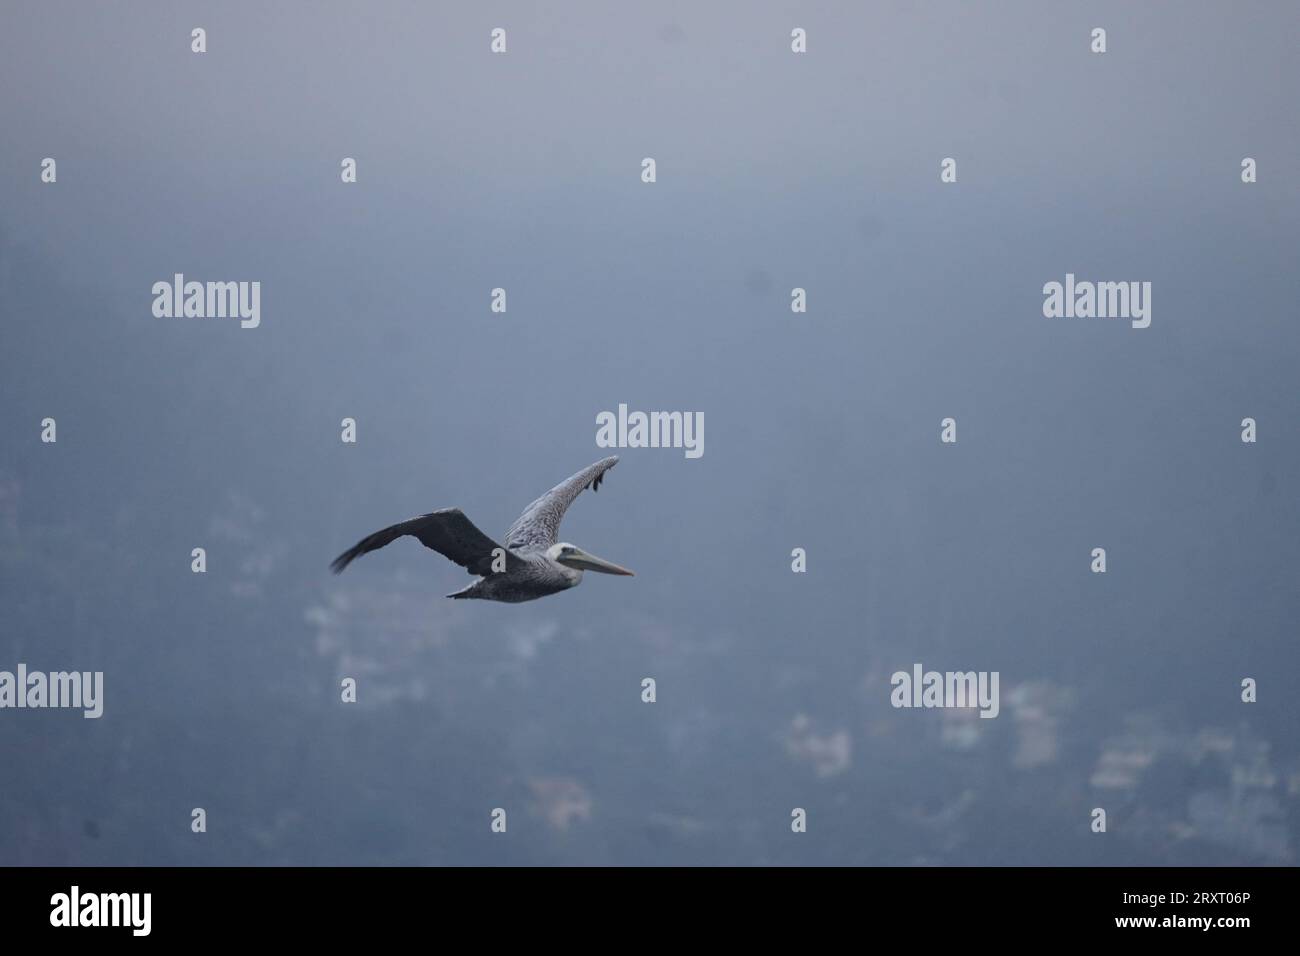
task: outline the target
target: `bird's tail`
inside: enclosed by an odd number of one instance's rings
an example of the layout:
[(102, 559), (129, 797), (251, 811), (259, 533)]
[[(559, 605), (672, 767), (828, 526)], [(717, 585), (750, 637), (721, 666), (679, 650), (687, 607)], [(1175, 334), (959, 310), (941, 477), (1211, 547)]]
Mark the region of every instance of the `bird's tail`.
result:
[(446, 598), (461, 599), (475, 598), (477, 595), (472, 593), (478, 581), (458, 591), (447, 595)]

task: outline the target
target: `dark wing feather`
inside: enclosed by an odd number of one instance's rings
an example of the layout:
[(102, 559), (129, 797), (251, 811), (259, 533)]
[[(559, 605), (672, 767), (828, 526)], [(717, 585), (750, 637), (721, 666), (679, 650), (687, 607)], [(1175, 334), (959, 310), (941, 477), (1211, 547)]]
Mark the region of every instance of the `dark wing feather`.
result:
[[(492, 571), (493, 549), (500, 547), (480, 530), (457, 508), (440, 510), (399, 523), (369, 535), (332, 562), (331, 568), (337, 575), (359, 556), (385, 546), (400, 537), (407, 535), (415, 536), (424, 546), (436, 551), (475, 574), (487, 576)], [(520, 560), (507, 550), (506, 555), (506, 571), (511, 570)]]
[(519, 550), (542, 550), (556, 543), (560, 523), (569, 506), (587, 486), (596, 492), (605, 475), (619, 460), (617, 456), (611, 456), (591, 465), (562, 482), (530, 504), (513, 524), (507, 534), (507, 547)]

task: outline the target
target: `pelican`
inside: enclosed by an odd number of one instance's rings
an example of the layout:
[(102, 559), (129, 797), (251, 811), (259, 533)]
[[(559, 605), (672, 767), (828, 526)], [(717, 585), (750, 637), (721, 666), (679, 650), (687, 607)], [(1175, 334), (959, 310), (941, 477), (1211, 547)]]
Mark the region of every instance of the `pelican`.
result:
[(557, 541), (559, 525), (569, 506), (586, 487), (597, 491), (606, 472), (620, 460), (615, 455), (592, 464), (562, 482), (532, 502), (506, 532), (504, 549), (481, 531), (457, 508), (443, 509), (404, 521), (369, 535), (334, 560), (330, 566), (337, 575), (359, 556), (378, 549), (407, 534), (416, 537), (422, 544), (462, 566), (480, 578), (468, 587), (445, 596), (457, 599), (481, 599), (512, 603), (529, 601), (577, 586), (582, 580), (584, 570), (631, 576), (634, 572), (585, 552), (570, 543)]

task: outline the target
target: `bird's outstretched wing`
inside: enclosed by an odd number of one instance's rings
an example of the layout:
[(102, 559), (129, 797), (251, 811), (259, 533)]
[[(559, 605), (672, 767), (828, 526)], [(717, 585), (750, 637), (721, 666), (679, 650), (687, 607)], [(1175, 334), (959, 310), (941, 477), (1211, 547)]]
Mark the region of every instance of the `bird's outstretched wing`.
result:
[[(472, 574), (487, 576), (492, 572), (493, 550), (500, 547), (471, 522), (458, 507), (437, 511), (408, 520), (373, 533), (332, 561), (331, 568), (337, 575), (359, 556), (382, 547), (405, 535), (415, 536), (421, 543), (467, 569)], [(507, 572), (519, 564), (520, 559), (507, 550), (505, 554)]]
[(565, 513), (575, 498), (587, 487), (597, 490), (606, 472), (618, 462), (618, 456), (611, 456), (591, 465), (562, 482), (531, 503), (509, 529), (506, 536), (507, 547), (520, 550), (535, 550), (547, 548), (557, 541), (558, 529)]

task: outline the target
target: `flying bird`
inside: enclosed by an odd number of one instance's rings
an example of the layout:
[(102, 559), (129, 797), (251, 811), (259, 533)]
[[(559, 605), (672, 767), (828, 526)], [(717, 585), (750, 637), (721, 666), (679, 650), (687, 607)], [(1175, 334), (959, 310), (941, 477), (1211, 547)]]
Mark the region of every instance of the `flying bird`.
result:
[(597, 491), (605, 475), (620, 459), (613, 455), (591, 465), (552, 488), (530, 504), (507, 531), (503, 548), (481, 531), (457, 508), (443, 509), (404, 521), (369, 535), (333, 561), (331, 567), (336, 575), (361, 555), (380, 548), (407, 534), (480, 577), (473, 584), (446, 597), (460, 599), (479, 599), (516, 603), (532, 600), (578, 586), (585, 570), (629, 576), (634, 572), (597, 557), (569, 543), (557, 541), (559, 525), (569, 506), (586, 487)]

